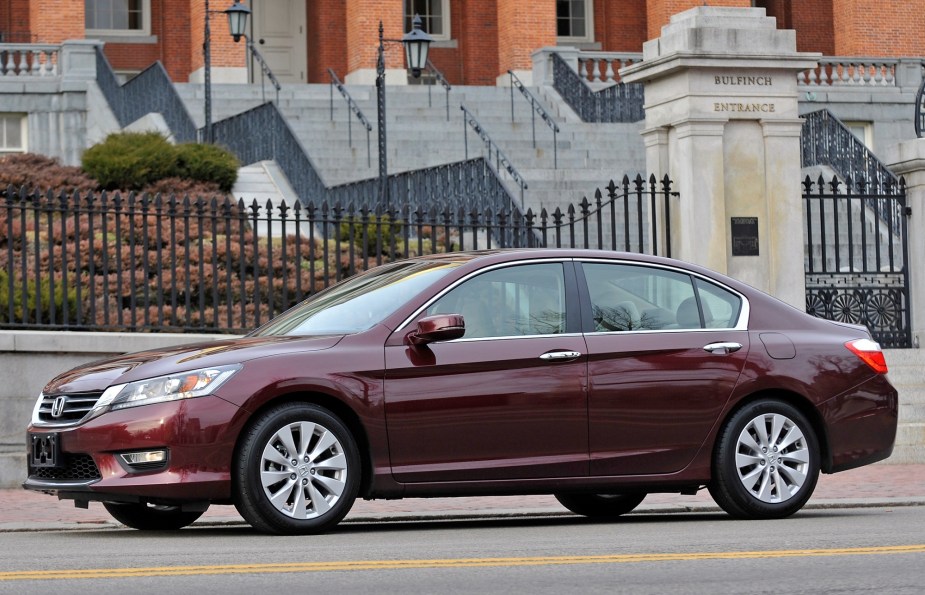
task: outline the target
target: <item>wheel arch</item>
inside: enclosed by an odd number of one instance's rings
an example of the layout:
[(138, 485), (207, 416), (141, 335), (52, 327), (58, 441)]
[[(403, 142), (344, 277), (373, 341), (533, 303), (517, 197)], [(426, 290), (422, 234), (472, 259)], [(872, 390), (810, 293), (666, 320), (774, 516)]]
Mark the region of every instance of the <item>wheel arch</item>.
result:
[[(372, 456), (368, 434), (364, 426), (356, 412), (342, 400), (329, 394), (315, 391), (297, 391), (283, 394), (267, 401), (249, 415), (248, 420), (236, 438), (234, 451), (236, 460), (243, 439), (249, 429), (264, 411), (277, 406), (288, 403), (302, 403), (318, 405), (329, 411), (340, 419), (347, 427), (357, 444), (357, 448), (361, 461), (361, 479), (358, 494), (362, 496), (368, 493), (372, 480)], [(233, 477), (232, 481), (236, 483), (238, 478)]]
[[(820, 450), (820, 468), (823, 473), (829, 473), (832, 467), (832, 456), (824, 421), (818, 410), (808, 398), (801, 394), (788, 389), (763, 389), (750, 394), (739, 400), (726, 414), (718, 426), (720, 433), (726, 426), (732, 417), (739, 411), (750, 404), (760, 400), (775, 400), (786, 403), (798, 409), (809, 421), (816, 435)], [(719, 439), (714, 441), (711, 453), (711, 469), (716, 450), (719, 446)]]

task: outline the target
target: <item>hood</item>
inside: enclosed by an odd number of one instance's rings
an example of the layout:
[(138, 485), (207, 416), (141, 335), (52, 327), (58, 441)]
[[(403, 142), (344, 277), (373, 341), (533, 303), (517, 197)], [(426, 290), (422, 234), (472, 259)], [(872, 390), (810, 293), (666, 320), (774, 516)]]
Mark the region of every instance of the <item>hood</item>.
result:
[(241, 363), (282, 353), (307, 352), (331, 348), (342, 339), (343, 335), (310, 337), (293, 336), (248, 337), (170, 347), (122, 355), (92, 362), (63, 373), (47, 384), (43, 390), (45, 395), (100, 392), (112, 385), (207, 367)]

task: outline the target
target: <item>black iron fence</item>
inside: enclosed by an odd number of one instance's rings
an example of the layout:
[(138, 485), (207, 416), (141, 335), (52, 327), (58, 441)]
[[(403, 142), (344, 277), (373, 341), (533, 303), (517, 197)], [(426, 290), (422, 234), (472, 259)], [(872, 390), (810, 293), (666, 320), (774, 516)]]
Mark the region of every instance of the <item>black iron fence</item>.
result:
[(866, 325), (876, 340), (886, 347), (911, 347), (911, 334), (906, 229), (908, 213), (905, 182), (902, 178), (896, 183), (885, 182), (881, 188), (872, 187), (865, 180), (841, 182), (837, 177), (827, 182), (821, 176), (814, 182), (807, 176), (803, 184), (805, 232), (806, 310), (813, 315), (837, 321)]
[(626, 83), (620, 82), (596, 91), (557, 54), (552, 54), (554, 88), (584, 122), (621, 122), (628, 123), (645, 119), (644, 102), (644, 86), (640, 83)]
[(0, 327), (9, 328), (175, 332), (245, 332), (330, 284), (380, 263), (424, 254), (505, 247), (579, 247), (655, 252), (660, 244), (654, 238), (671, 233), (656, 226), (656, 214), (674, 198), (668, 178), (658, 181), (654, 177), (610, 184), (593, 199), (550, 212), (524, 213), (508, 206), (498, 208), (448, 196), (440, 208), (406, 201), (394, 210), (368, 209), (363, 201), (279, 204), (168, 196), (26, 192), (9, 188), (0, 198)]

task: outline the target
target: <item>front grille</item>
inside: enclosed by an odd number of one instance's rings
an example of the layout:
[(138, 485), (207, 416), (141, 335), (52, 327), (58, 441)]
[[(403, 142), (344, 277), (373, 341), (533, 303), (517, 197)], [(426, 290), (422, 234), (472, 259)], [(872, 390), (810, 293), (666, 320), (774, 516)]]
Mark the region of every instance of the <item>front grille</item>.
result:
[(77, 393), (65, 395), (43, 395), (38, 410), (38, 421), (45, 424), (54, 425), (72, 425), (80, 422), (93, 408), (101, 396), (103, 392), (92, 392), (90, 393)]
[(90, 455), (81, 453), (62, 453), (64, 466), (52, 468), (34, 468), (30, 466), (29, 473), (31, 479), (49, 480), (66, 482), (71, 481), (84, 481), (97, 480), (101, 478), (99, 469)]

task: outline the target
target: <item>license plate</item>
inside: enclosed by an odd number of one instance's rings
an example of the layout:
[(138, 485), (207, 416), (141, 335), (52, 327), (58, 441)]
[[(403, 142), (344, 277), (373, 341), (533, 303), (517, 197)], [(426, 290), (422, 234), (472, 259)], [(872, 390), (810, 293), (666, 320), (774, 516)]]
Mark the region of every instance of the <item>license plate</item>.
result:
[(59, 466), (61, 459), (59, 435), (56, 433), (29, 434), (30, 456), (30, 466), (38, 468), (47, 468)]

